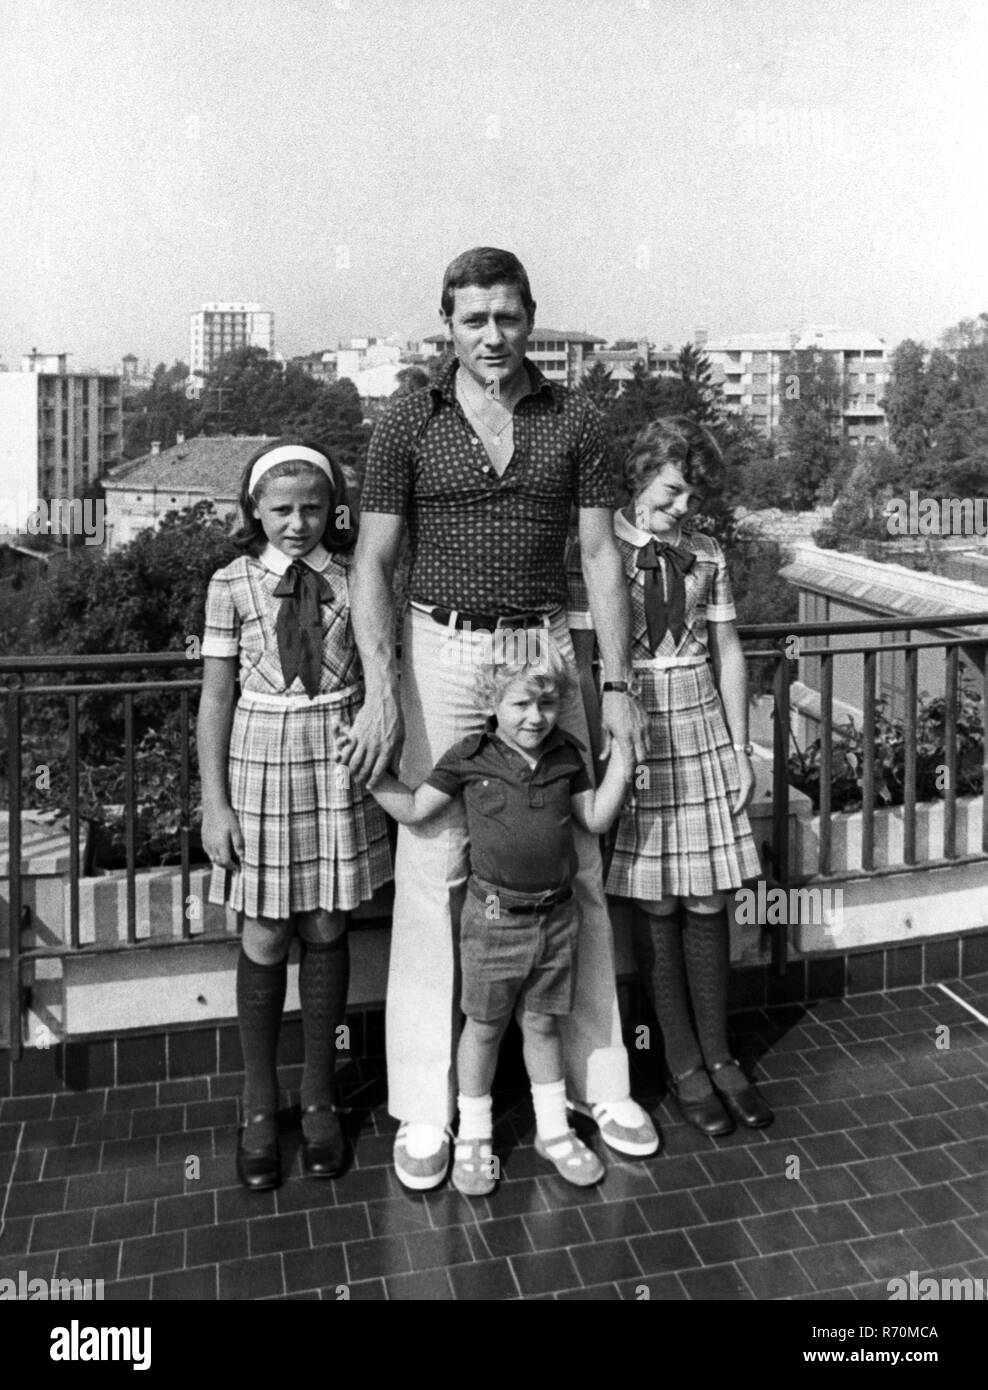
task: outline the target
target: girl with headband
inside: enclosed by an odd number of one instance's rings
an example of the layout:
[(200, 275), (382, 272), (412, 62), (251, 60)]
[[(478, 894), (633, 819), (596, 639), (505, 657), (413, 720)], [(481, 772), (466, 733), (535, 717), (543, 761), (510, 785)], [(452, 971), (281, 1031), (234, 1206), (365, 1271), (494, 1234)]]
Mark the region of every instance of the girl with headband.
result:
[(203, 794), (202, 842), (214, 865), (210, 897), (242, 915), (243, 929), (235, 989), (246, 1080), (236, 1158), (238, 1179), (253, 1191), (275, 1187), (282, 1181), (277, 1122), (279, 1094), (276, 1057), (292, 937), (299, 935), (299, 987), (305, 1052), (301, 1090), (304, 1170), (309, 1177), (333, 1177), (343, 1169), (344, 1145), (335, 1105), (334, 1069), (338, 1026), (343, 1022), (350, 973), (345, 915), (393, 876), (386, 822), (377, 804), (332, 759), (337, 729), (349, 726), (362, 701), (362, 675), (349, 617), (348, 568), (356, 537), (341, 468), (318, 448), (291, 441), (268, 442), (248, 463), (240, 488), (241, 528), (233, 538), (245, 554), (214, 574), (207, 594), (198, 742)]

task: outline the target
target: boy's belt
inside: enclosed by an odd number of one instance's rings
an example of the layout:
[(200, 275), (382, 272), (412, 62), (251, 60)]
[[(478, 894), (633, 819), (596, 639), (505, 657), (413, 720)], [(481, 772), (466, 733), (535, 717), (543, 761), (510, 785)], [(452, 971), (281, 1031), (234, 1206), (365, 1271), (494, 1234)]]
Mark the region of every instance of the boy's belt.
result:
[[(568, 901), (573, 895), (571, 886), (564, 886), (550, 893), (528, 902), (510, 904), (499, 903), (499, 911), (512, 915), (528, 915), (533, 912), (547, 910)], [(480, 900), (485, 902), (492, 893), (496, 894), (497, 890), (493, 888), (486, 891), (471, 878), (468, 889)], [(513, 894), (519, 890), (504, 890)]]
[(499, 628), (516, 629), (540, 627), (549, 623), (559, 613), (559, 608), (548, 611), (534, 610), (518, 614), (498, 615), (459, 610), (452, 610), (442, 606), (434, 606), (411, 599), (411, 607), (424, 613), (443, 626), (461, 629), (468, 626), (473, 630), (493, 631)]

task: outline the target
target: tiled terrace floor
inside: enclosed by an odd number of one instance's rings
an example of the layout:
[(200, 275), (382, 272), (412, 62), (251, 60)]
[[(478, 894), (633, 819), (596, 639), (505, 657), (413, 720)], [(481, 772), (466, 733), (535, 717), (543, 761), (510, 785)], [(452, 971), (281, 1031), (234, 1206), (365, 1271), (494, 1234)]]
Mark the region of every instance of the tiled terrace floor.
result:
[[(385, 1113), (383, 1064), (349, 1062), (342, 1071), (354, 1152), (351, 1168), (336, 1182), (305, 1181), (299, 1176), (297, 1127), (287, 1126), (282, 1141), (291, 1176), (277, 1193), (251, 1195), (235, 1185), (233, 1154), (239, 1075), (217, 1076), (62, 1095), (9, 1098), (0, 1103), (0, 1175), (5, 1193), (0, 1250), (0, 1276), (103, 1278), (108, 1298), (198, 1299), (329, 1298), (413, 1299), (641, 1299), (644, 1285), (653, 1299), (884, 1299), (893, 1276), (988, 1277), (988, 1028), (934, 985), (734, 1015), (735, 1045), (778, 1112), (773, 1128), (709, 1141), (686, 1127), (662, 1101), (649, 1054), (635, 1053), (637, 1094), (656, 1114), (666, 1140), (661, 1156), (627, 1161), (601, 1148), (609, 1171), (601, 1187), (582, 1192), (561, 1182), (534, 1153), (532, 1110), (507, 1067), (496, 1141), (506, 1175), (494, 1197), (470, 1203), (448, 1187), (422, 1196), (403, 1191), (389, 1167), (394, 1122)], [(948, 987), (988, 1015), (988, 975)], [(186, 1181), (188, 1156), (199, 1157), (199, 1177)], [(937, 1047), (939, 1026), (949, 1026), (949, 1047)], [(298, 1068), (282, 1071), (286, 1085), (298, 1083)]]

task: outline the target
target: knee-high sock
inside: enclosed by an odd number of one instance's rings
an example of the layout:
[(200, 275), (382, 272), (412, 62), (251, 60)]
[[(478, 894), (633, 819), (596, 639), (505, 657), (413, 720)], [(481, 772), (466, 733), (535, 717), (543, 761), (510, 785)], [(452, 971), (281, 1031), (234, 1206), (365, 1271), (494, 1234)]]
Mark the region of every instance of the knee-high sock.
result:
[[(299, 989), (304, 1039), (304, 1065), (301, 1092), (302, 1107), (313, 1105), (331, 1107), (335, 1100), (334, 1076), (337, 1050), (337, 1029), (344, 1019), (349, 980), (349, 949), (346, 931), (329, 943), (311, 943), (302, 939), (300, 945)], [(318, 1112), (303, 1118), (303, 1128), (308, 1139), (317, 1142), (328, 1139), (339, 1126), (333, 1116)]]
[[(633, 938), (640, 979), (650, 998), (662, 1031), (668, 1069), (675, 1077), (690, 1072), (702, 1063), (700, 1047), (692, 1026), (689, 1009), (689, 994), (684, 959), (682, 924), (679, 911), (662, 917), (636, 911), (634, 915)], [(700, 1099), (710, 1091), (705, 1077), (692, 1076), (680, 1085), (681, 1094), (688, 1099)]]
[[(732, 1060), (727, 1031), (727, 1012), (730, 938), (726, 910), (713, 913), (687, 912), (683, 936), (686, 966), (697, 1029), (705, 1063), (708, 1069), (718, 1063)], [(742, 1088), (748, 1083), (737, 1068), (729, 1068), (716, 1073), (717, 1085), (728, 1091)]]
[(278, 1107), (277, 1045), (287, 985), (287, 959), (273, 966), (259, 964), (251, 960), (242, 948), (238, 960), (236, 985), (238, 1020), (245, 1071), (243, 1102), (243, 1118), (245, 1122), (254, 1114), (262, 1113), (271, 1117), (258, 1126), (250, 1125), (250, 1139), (262, 1146), (274, 1141), (278, 1130), (274, 1117)]

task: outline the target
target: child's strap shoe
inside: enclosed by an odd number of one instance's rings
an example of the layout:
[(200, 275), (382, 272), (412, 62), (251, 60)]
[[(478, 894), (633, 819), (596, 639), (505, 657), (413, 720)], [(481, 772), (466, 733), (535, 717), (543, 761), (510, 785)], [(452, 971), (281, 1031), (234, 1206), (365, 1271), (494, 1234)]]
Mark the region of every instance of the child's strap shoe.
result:
[(559, 1137), (543, 1141), (537, 1133), (534, 1146), (538, 1154), (553, 1164), (561, 1177), (571, 1184), (581, 1187), (594, 1185), (604, 1177), (605, 1169), (597, 1155), (581, 1141), (573, 1131), (569, 1130)]
[(466, 1196), (485, 1196), (494, 1191), (496, 1184), (497, 1161), (493, 1154), (492, 1142), (487, 1139), (466, 1140), (458, 1138), (455, 1142), (453, 1166), (451, 1180), (454, 1188)]

